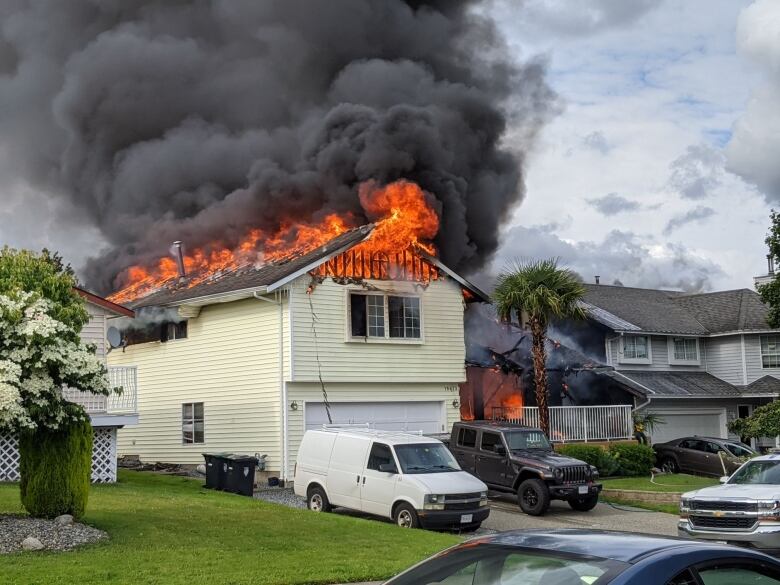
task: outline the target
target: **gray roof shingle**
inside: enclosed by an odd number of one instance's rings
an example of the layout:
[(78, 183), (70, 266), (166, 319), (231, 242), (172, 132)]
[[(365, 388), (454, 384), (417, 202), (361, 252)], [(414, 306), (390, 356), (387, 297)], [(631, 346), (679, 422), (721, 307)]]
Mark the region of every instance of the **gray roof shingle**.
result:
[(740, 389), (706, 372), (694, 371), (679, 372), (639, 370), (612, 372), (603, 372), (616, 381), (627, 385), (642, 392), (649, 398), (660, 397), (682, 398), (737, 397), (743, 396)]
[(780, 380), (770, 375), (766, 375), (745, 386), (741, 386), (742, 393), (746, 395), (780, 395)]
[[(737, 331), (759, 331), (769, 329), (766, 319), (767, 309), (756, 292), (747, 289), (693, 294), (671, 291), (604, 285), (585, 284), (586, 292), (584, 303), (597, 307), (598, 311), (591, 311), (591, 318), (615, 330), (639, 330), (650, 332), (695, 335), (704, 335)], [(620, 322), (626, 322), (634, 327), (626, 327)]]

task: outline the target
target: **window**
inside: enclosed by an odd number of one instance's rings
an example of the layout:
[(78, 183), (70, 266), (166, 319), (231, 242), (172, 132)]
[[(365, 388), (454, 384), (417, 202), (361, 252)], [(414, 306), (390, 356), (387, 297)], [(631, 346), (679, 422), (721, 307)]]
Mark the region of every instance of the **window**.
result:
[(649, 342), (648, 337), (644, 336), (628, 335), (623, 337), (623, 361), (627, 361), (644, 362), (649, 361), (650, 357)]
[(706, 449), (704, 442), (700, 440), (694, 439), (689, 439), (679, 443), (679, 448), (689, 449), (699, 451), (705, 451)]
[(698, 346), (698, 340), (695, 338), (670, 338), (671, 360), (669, 361), (673, 364), (682, 362), (689, 363), (699, 363)]
[(503, 445), (502, 440), (500, 434), (488, 432), (483, 432), (481, 440), (481, 449), (485, 451), (494, 452), (495, 445)]
[(187, 320), (177, 322), (166, 322), (161, 325), (160, 341), (165, 342), (170, 340), (185, 339), (187, 338)]
[(350, 321), (351, 337), (357, 337), (387, 339), (421, 339), (421, 317), (420, 298), (411, 296), (395, 296), (380, 294), (373, 294), (351, 293), (350, 298)]
[(462, 447), (475, 448), (477, 439), (477, 431), (473, 429), (461, 428), (459, 431), (457, 444)]
[(204, 443), (204, 403), (199, 402), (195, 403), (186, 403), (182, 405), (182, 440), (184, 444), (195, 444)]
[(730, 585), (741, 583), (755, 585), (780, 585), (780, 575), (775, 571), (767, 567), (733, 566), (723, 566), (721, 567), (715, 567), (699, 570), (699, 577), (704, 585)]
[(371, 470), (380, 471), (380, 465), (392, 464), (395, 467), (395, 462), (390, 448), (388, 445), (379, 443), (374, 443), (373, 442), (368, 461), (367, 468)]
[(760, 341), (762, 364), (762, 368), (776, 368), (780, 367), (780, 336), (772, 335), (760, 335)]

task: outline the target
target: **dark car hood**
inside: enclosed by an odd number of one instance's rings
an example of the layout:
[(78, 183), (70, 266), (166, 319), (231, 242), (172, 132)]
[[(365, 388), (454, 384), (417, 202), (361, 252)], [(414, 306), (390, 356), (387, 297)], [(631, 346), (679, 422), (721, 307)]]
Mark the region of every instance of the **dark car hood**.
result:
[(511, 452), (511, 460), (518, 463), (522, 463), (526, 462), (534, 464), (543, 464), (552, 467), (564, 467), (578, 465), (588, 465), (584, 462), (577, 459), (559, 454), (553, 451), (535, 450), (515, 450)]

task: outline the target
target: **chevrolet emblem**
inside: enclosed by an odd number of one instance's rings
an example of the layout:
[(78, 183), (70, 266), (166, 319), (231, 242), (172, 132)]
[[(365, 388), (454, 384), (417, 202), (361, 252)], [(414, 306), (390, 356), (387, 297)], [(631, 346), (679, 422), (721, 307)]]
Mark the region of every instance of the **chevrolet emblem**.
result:
[(726, 514), (722, 511), (715, 511), (713, 514), (714, 517), (718, 517), (719, 518), (724, 516)]

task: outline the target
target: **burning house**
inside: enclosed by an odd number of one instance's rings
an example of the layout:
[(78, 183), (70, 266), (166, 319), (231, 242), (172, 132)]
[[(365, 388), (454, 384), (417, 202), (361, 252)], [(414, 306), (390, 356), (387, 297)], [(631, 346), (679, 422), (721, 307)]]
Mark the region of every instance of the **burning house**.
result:
[(376, 221), (369, 225), (339, 228), (337, 235), (327, 226), (299, 226), (285, 235), (288, 254), (270, 246), (254, 256), (241, 249), (220, 256), (227, 261), (204, 269), (199, 264), (200, 250), (161, 260), (155, 267), (135, 272), (136, 279), (112, 298), (137, 297), (129, 303), (139, 315), (156, 315), (159, 319), (126, 324), (125, 349), (109, 354), (111, 365), (136, 364), (145, 391), (139, 402), (140, 424), (121, 433), (118, 453), (137, 455), (143, 460), (187, 464), (201, 463), (203, 451), (228, 451), (266, 454), (267, 470), (289, 479), (303, 431), (330, 423), (366, 423), (381, 429), (445, 432), (459, 417), (459, 384), (465, 380), (464, 307), (487, 296), (440, 261), (429, 238), (438, 230), (437, 218), (428, 205), (424, 193), (414, 183), (402, 182), (365, 192), (366, 205), (376, 205)]

